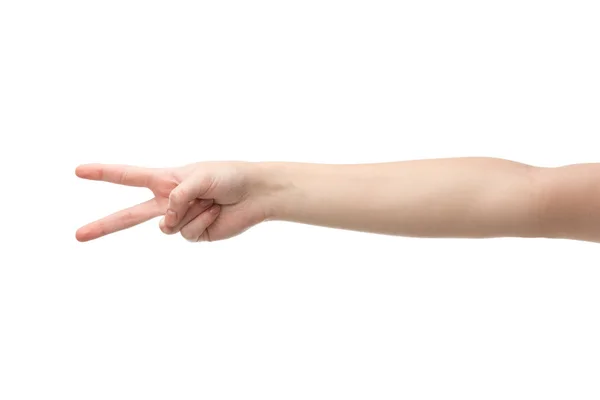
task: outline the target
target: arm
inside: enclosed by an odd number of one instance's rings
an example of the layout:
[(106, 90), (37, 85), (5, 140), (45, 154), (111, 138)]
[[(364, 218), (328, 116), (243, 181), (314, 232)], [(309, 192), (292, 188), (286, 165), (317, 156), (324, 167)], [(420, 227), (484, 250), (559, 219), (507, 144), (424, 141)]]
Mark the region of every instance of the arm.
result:
[(544, 237), (573, 239), (600, 242), (600, 164), (585, 164), (556, 168), (539, 168), (505, 160), (489, 158), (457, 158), (360, 165), (332, 165), (289, 163), (204, 162), (177, 168), (159, 169), (97, 164), (79, 166), (76, 174), (82, 178), (150, 188), (155, 196), (152, 200), (116, 213), (85, 226), (77, 231), (77, 240), (88, 241), (132, 226), (161, 215), (160, 228), (166, 234), (179, 232), (189, 241), (213, 241), (232, 237), (265, 220), (279, 220), (395, 235), (422, 237)]
[(510, 236), (531, 237), (540, 235), (539, 214), (539, 199), (535, 177), (540, 170), (533, 167), (505, 160), (486, 158), (458, 158), (361, 165), (327, 165), (280, 163), (265, 163), (260, 168), (264, 181), (271, 184), (274, 196), (270, 216), (274, 219), (340, 228), (404, 236), (433, 237), (487, 237)]

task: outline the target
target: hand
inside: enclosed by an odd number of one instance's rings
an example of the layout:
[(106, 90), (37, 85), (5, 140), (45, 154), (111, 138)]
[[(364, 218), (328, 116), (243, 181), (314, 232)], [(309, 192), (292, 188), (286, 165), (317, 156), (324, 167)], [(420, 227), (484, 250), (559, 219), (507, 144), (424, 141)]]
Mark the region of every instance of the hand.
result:
[(267, 195), (260, 190), (261, 186), (256, 179), (255, 169), (253, 163), (237, 162), (208, 162), (192, 164), (178, 168), (158, 169), (119, 165), (90, 164), (79, 166), (76, 170), (76, 175), (81, 178), (138, 187), (145, 187), (152, 191), (154, 198), (143, 203), (118, 212), (80, 228), (75, 235), (79, 241), (89, 241), (139, 224), (156, 217), (164, 215), (159, 225), (163, 232), (169, 234), (180, 232), (183, 237), (190, 241), (212, 241), (230, 238), (263, 221), (268, 218)]

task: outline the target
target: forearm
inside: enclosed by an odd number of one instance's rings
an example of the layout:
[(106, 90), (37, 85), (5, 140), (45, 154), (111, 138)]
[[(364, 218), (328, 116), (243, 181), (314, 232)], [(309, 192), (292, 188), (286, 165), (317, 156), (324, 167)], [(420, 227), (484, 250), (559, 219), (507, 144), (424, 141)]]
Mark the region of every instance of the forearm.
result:
[(332, 227), (406, 236), (431, 237), (460, 237), (539, 236), (539, 205), (534, 176), (538, 171), (533, 167), (505, 160), (485, 158), (463, 158), (411, 161), (381, 164), (343, 165), (330, 165), (283, 163), (261, 163), (261, 171), (273, 188), (269, 218)]

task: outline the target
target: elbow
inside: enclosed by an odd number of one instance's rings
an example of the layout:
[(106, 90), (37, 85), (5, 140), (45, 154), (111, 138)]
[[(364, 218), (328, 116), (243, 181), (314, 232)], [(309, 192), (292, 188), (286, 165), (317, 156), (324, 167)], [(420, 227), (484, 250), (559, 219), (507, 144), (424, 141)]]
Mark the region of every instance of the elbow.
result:
[(535, 236), (549, 238), (581, 240), (585, 241), (600, 242), (600, 164), (587, 164), (553, 168), (533, 168), (531, 172), (533, 192), (533, 207), (535, 231)]

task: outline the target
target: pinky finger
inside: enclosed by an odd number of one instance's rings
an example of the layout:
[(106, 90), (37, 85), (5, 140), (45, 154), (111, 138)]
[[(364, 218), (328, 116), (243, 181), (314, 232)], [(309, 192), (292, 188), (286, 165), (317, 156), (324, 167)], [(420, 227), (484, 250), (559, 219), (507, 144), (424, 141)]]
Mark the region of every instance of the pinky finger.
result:
[(198, 216), (181, 229), (181, 235), (187, 240), (191, 242), (205, 241), (209, 241), (210, 239), (206, 233), (208, 228), (217, 218), (220, 212), (220, 205), (214, 205)]

